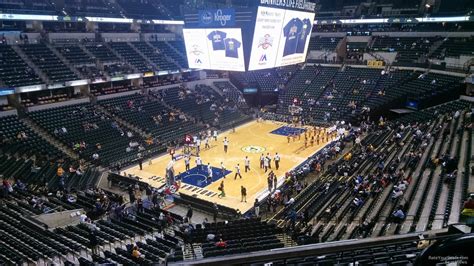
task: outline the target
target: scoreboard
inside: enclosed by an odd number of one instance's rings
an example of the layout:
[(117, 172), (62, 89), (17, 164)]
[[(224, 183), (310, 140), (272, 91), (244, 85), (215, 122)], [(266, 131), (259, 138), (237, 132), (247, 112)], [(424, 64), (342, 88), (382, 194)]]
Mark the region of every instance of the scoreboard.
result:
[(306, 57), (315, 16), (314, 11), (314, 4), (307, 0), (285, 1), (267, 1), (259, 0), (254, 7), (231, 9), (211, 9), (185, 14), (185, 26), (183, 32), (189, 68), (231, 71), (250, 71), (303, 63)]
[(189, 68), (213, 69), (217, 70), (240, 71), (245, 71), (244, 57), (241, 30), (240, 28), (209, 28), (205, 29), (183, 29), (183, 33), (188, 60)]
[(248, 70), (256, 70), (283, 66), (301, 63), (305, 61), (311, 35), (312, 27), (314, 20), (314, 13), (305, 12), (265, 7), (260, 6), (258, 9), (254, 33)]

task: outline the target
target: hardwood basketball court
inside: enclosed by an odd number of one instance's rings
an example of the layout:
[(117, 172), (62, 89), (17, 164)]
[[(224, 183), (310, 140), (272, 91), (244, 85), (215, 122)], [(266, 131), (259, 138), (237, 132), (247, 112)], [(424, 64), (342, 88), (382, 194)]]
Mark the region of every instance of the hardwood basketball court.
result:
[[(202, 142), (200, 155), (205, 166), (208, 162), (212, 166), (220, 169), (220, 163), (224, 163), (225, 168), (232, 172), (208, 185), (202, 188), (194, 185), (187, 184), (184, 176), (179, 192), (190, 195), (194, 195), (202, 199), (239, 210), (243, 213), (252, 208), (255, 198), (261, 198), (268, 193), (268, 186), (267, 182), (268, 172), (264, 174), (264, 169), (260, 169), (259, 164), (260, 155), (269, 153), (273, 157), (277, 151), (281, 158), (279, 170), (275, 170), (274, 163), (272, 159), (272, 168), (278, 178), (278, 185), (282, 184), (285, 173), (299, 165), (309, 157), (327, 144), (327, 142), (312, 145), (304, 148), (304, 134), (289, 143), (287, 136), (275, 134), (270, 132), (289, 126), (287, 124), (273, 121), (252, 121), (236, 128), (235, 133), (231, 130), (221, 133), (216, 141), (210, 139), (210, 148), (205, 150)], [(164, 177), (166, 167), (171, 160), (171, 155), (164, 155), (153, 159), (150, 165), (149, 161), (143, 162), (143, 171), (136, 166), (123, 170), (128, 174), (138, 175), (144, 181), (156, 187), (162, 186), (165, 182), (164, 178), (156, 178), (156, 176)], [(185, 172), (184, 159), (176, 161), (174, 167), (176, 175)], [(222, 180), (224, 180), (226, 197), (218, 198), (219, 192), (218, 188)], [(241, 201), (241, 185), (247, 188), (247, 203)], [(234, 179), (236, 164), (240, 164), (242, 179)], [(246, 155), (250, 160), (250, 171), (246, 173), (244, 169), (244, 159)], [(228, 153), (224, 153), (223, 142), (224, 137), (228, 137), (229, 143)], [(191, 157), (191, 168), (195, 167), (195, 157)]]

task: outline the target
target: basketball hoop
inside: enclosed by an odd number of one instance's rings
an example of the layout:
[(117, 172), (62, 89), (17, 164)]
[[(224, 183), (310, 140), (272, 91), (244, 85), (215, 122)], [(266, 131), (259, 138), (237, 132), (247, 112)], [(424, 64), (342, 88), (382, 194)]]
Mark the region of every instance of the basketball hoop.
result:
[(183, 149), (183, 153), (188, 156), (198, 156), (198, 151), (197, 147), (192, 144), (188, 145), (184, 145)]

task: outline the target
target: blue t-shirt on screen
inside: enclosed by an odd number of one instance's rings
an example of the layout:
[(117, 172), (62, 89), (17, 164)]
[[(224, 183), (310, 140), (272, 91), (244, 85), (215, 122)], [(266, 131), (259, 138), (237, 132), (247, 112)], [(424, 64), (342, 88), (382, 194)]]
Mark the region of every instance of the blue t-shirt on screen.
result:
[(307, 38), (309, 35), (311, 31), (312, 26), (310, 20), (306, 18), (307, 19), (303, 19), (302, 24), (302, 28), (298, 36), (298, 41), (296, 51), (296, 53), (304, 53), (304, 51), (306, 44)]
[(284, 48), (283, 56), (291, 55), (292, 54), (296, 53), (298, 42), (298, 38), (301, 31), (303, 27), (303, 22), (298, 18), (292, 18), (286, 25), (283, 29), (284, 36), (286, 37), (286, 40)]
[(238, 48), (240, 48), (241, 44), (239, 41), (233, 38), (227, 38), (229, 39), (225, 39), (225, 56), (227, 57), (238, 58)]
[(212, 42), (213, 48), (214, 51), (219, 50), (225, 50), (224, 38), (225, 39), (227, 35), (225, 32), (224, 32), (216, 30), (208, 34), (208, 39)]

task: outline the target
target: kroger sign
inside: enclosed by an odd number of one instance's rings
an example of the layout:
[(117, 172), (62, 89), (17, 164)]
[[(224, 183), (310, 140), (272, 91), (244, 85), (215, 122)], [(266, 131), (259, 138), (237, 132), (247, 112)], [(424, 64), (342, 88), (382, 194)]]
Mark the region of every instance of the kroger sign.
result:
[(235, 10), (233, 9), (210, 9), (208, 10), (200, 10), (199, 13), (199, 21), (200, 26), (209, 27), (209, 26), (216, 27), (222, 27), (233, 26), (235, 23)]

